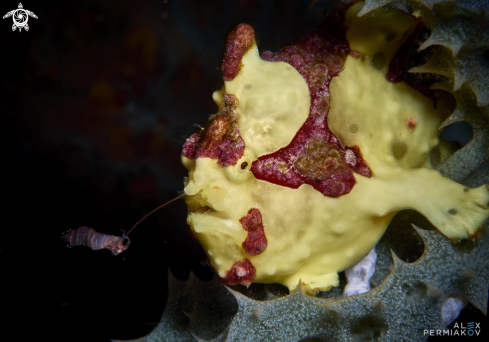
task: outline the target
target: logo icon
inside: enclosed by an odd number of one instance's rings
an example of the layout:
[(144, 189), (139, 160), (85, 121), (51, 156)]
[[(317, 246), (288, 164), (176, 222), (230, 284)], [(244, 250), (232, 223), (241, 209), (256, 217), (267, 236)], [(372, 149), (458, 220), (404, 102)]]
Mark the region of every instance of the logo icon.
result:
[(474, 334), (474, 322), (470, 322), (472, 323), (468, 323), (467, 326), (468, 329), (467, 333), (470, 337), (471, 336)]
[(9, 12), (3, 16), (3, 19), (12, 16), (13, 20), (12, 31), (15, 31), (17, 27), (18, 28), (20, 33), (23, 27), (27, 32), (29, 29), (29, 27), (27, 23), (28, 21), (28, 17), (30, 16), (34, 18), (39, 19), (38, 18), (33, 12), (23, 9), (23, 5), (19, 2), (18, 8)]

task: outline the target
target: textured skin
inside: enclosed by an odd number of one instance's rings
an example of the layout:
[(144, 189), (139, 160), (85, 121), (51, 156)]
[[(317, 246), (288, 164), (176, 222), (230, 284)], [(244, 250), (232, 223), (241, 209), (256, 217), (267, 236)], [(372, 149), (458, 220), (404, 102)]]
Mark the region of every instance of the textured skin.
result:
[(348, 194), (356, 183), (352, 171), (371, 178), (372, 173), (367, 164), (363, 159), (360, 150), (357, 146), (343, 148), (328, 127), (327, 120), (330, 99), (329, 86), (332, 77), (338, 76), (343, 67), (344, 60), (350, 51), (345, 35), (346, 28), (340, 15), (331, 15), (325, 19), (322, 25), (298, 44), (284, 48), (275, 54), (267, 51), (262, 54), (262, 58), (268, 61), (284, 61), (293, 66), (304, 78), (308, 85), (311, 96), (311, 104), (309, 116), (292, 141), (289, 145), (271, 154), (262, 156), (254, 162), (251, 170), (256, 178), (296, 189), (303, 184), (309, 184), (326, 196), (335, 197)]
[(236, 110), (239, 104), (238, 99), (233, 95), (229, 94), (225, 94), (224, 99), (224, 105), (221, 111), (211, 119), (205, 130), (199, 133), (192, 135), (185, 143), (183, 147), (182, 154), (186, 157), (191, 159), (200, 158), (205, 158), (218, 159), (219, 166), (226, 166), (235, 165), (242, 156), (244, 151), (244, 142), (240, 135), (237, 123), (237, 117)]
[(366, 177), (371, 177), (372, 173), (367, 164), (363, 159), (358, 146), (342, 147), (335, 136), (331, 132), (327, 123), (327, 118), (330, 106), (330, 97), (329, 86), (331, 79), (339, 74), (343, 67), (344, 60), (350, 51), (345, 35), (346, 29), (341, 15), (329, 15), (324, 21), (322, 25), (298, 44), (284, 48), (275, 54), (266, 51), (262, 55), (263, 59), (269, 61), (284, 61), (293, 66), (304, 78), (308, 85), (311, 96), (310, 112), (307, 120), (297, 133), (289, 145), (271, 154), (262, 156), (254, 162), (251, 170), (256, 178), (268, 181), (280, 185), (295, 188), (307, 183), (325, 195), (331, 197), (338, 197), (349, 193), (355, 184), (353, 171)]
[(256, 270), (248, 259), (244, 259), (238, 261), (232, 266), (230, 270), (226, 272), (225, 277), (220, 279), (221, 282), (227, 284), (242, 284), (246, 286), (250, 285), (255, 278)]
[[(413, 263), (405, 263), (394, 257), (394, 268), (390, 267), (389, 247), (382, 244), (376, 248), (379, 254), (375, 276), (378, 286), (368, 293), (343, 299), (331, 297), (321, 311), (316, 304), (317, 298), (306, 296), (297, 291), (287, 297), (261, 302), (233, 292), (239, 304), (238, 312), (230, 325), (223, 324), (219, 327), (223, 332), (220, 336), (213, 334), (213, 341), (243, 341), (256, 339), (297, 341), (310, 337), (320, 341), (368, 340), (391, 341), (424, 341), (422, 329), (442, 327), (440, 305), (449, 294), (458, 293), (465, 295), (473, 305), (485, 313), (487, 302), (489, 246), (487, 228), (474, 241), (466, 240), (455, 245), (438, 232), (418, 231), (424, 241), (425, 249), (422, 258)], [(415, 13), (432, 25), (432, 40), (425, 44), (439, 44), (437, 53), (443, 57), (430, 65), (430, 72), (445, 75), (450, 79), (447, 83), (435, 86), (453, 92), (457, 103), (456, 110), (443, 125), (448, 125), (455, 121), (468, 120), (474, 128), (474, 139), (461, 149), (440, 163), (437, 168), (449, 177), (472, 187), (476, 187), (489, 182), (487, 127), (488, 108), (485, 100), (489, 95), (487, 86), (480, 86), (481, 82), (487, 82), (488, 67), (480, 59), (488, 49), (487, 36), (480, 33), (488, 31), (489, 3), (484, 1), (461, 1), (414, 0), (402, 2), (403, 10)], [(181, 315), (181, 309), (169, 304), (159, 326), (148, 336), (137, 341), (152, 341), (203, 340), (192, 336), (190, 330), (199, 320), (192, 321), (186, 329), (180, 328), (182, 339), (171, 338), (176, 332), (170, 324), (173, 315)], [(391, 0), (367, 1), (361, 15), (392, 2)], [(184, 298), (194, 290), (171, 287), (170, 298)], [(200, 302), (205, 308), (212, 307), (216, 297), (201, 295), (194, 303)], [(454, 75), (465, 75), (469, 81), (455, 90)], [(470, 51), (479, 52), (474, 56), (470, 56)], [(218, 298), (225, 299), (227, 295), (221, 294)], [(406, 216), (407, 222), (412, 222), (410, 216)], [(203, 284), (194, 289), (202, 289)]]
[[(346, 11), (328, 15), (322, 25), (298, 44), (283, 49), (275, 55), (266, 53), (267, 62), (259, 58), (254, 47), (244, 54), (240, 74), (213, 95), (221, 110), (201, 134), (202, 142), (193, 159), (186, 151), (195, 141), (191, 139), (184, 146), (183, 162), (190, 173), (184, 188), (189, 213), (187, 222), (208, 255), (210, 263), (222, 279), (239, 262), (247, 259), (256, 270), (254, 282), (278, 282), (294, 290), (300, 278), (312, 292), (339, 285), (337, 273), (353, 265), (374, 247), (396, 212), (404, 208), (412, 208), (425, 215), (432, 224), (450, 238), (459, 239), (471, 237), (488, 217), (489, 192), (485, 186), (470, 190), (427, 168), (420, 168), (437, 144), (444, 106), (438, 105), (402, 81), (393, 83), (388, 76), (390, 62), (406, 45), (412, 45), (412, 35), (419, 31), (420, 21), (395, 9), (370, 13), (358, 18), (361, 4), (355, 4)], [(217, 156), (227, 151), (220, 145), (229, 130), (223, 112), (230, 112), (238, 127), (245, 145), (241, 160), (226, 167)], [(260, 211), (267, 243), (266, 248), (250, 252), (249, 234), (243, 234), (241, 220), (252, 208)], [(358, 166), (364, 158), (369, 172), (362, 175), (353, 172), (349, 165)], [(305, 106), (309, 112), (302, 125), (298, 125), (302, 120)], [(305, 85), (309, 95), (298, 96)], [(233, 45), (238, 36), (233, 36), (227, 43)], [(229, 97), (236, 98), (229, 111)], [(274, 118), (273, 110), (279, 114), (280, 120)], [(244, 284), (248, 284), (250, 277), (246, 275)], [(359, 54), (350, 55), (350, 48)], [(293, 91), (289, 96), (283, 88)], [(297, 113), (289, 109), (300, 108)], [(264, 140), (253, 139), (257, 135)]]
[(238, 75), (241, 69), (241, 61), (244, 55), (254, 44), (254, 31), (249, 25), (241, 24), (236, 27), (229, 35), (223, 62), (222, 69), (224, 80), (231, 81)]
[(266, 249), (267, 245), (267, 241), (264, 230), (261, 214), (259, 210), (253, 208), (248, 211), (247, 215), (243, 217), (240, 221), (243, 227), (248, 233), (246, 240), (243, 243), (243, 248), (248, 254), (252, 255), (256, 255), (262, 252)]

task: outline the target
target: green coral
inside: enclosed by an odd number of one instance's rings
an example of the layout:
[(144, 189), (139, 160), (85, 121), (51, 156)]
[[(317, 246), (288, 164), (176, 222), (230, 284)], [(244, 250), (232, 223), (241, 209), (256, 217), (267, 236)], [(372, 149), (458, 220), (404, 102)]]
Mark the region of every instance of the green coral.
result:
[(149, 335), (137, 340), (138, 342), (177, 341), (296, 341), (309, 337), (321, 341), (359, 341), (368, 340), (403, 341), (408, 335), (410, 341), (422, 341), (426, 339), (423, 335), (424, 329), (442, 329), (441, 307), (444, 300), (454, 293), (463, 293), (473, 306), (486, 313), (487, 287), (489, 280), (489, 232), (487, 228), (482, 229), (480, 237), (473, 241), (468, 240), (455, 244), (437, 231), (415, 230), (423, 238), (425, 249), (423, 255), (414, 263), (405, 263), (392, 252), (393, 264), (392, 271), (382, 283), (367, 294), (344, 298), (338, 295), (332, 298), (321, 298), (309, 296), (303, 293), (300, 286), (290, 295), (273, 299), (262, 301), (252, 299), (236, 291), (223, 288), (216, 279), (210, 282), (201, 282), (192, 275), (187, 282), (181, 282), (170, 276), (170, 284), (168, 304), (159, 326)]
[(203, 282), (196, 278), (192, 273), (187, 281), (181, 281), (177, 279), (170, 272), (169, 277), (169, 293), (166, 308), (158, 326), (147, 336), (135, 341), (144, 342), (177, 341), (186, 341), (209, 340), (218, 336), (230, 324), (237, 309), (237, 304), (230, 292), (223, 286), (219, 282), (216, 278), (209, 282)]

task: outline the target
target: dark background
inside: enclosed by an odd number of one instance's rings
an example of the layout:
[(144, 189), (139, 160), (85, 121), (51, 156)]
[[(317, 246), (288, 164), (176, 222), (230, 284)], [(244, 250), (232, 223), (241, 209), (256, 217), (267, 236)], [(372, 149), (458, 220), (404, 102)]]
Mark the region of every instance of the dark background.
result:
[[(22, 1), (24, 8), (35, 13), (39, 19), (29, 18), (29, 31), (12, 31), (12, 18), (2, 19), (0, 26), (0, 156), (0, 193), (2, 200), (0, 239), (1, 309), (0, 336), (18, 336), (1, 340), (22, 341), (32, 338), (56, 341), (108, 341), (112, 339), (134, 339), (148, 334), (159, 320), (165, 307), (168, 269), (179, 279), (186, 279), (191, 270), (201, 279), (210, 279), (212, 275), (201, 247), (188, 235), (185, 222), (186, 210), (184, 202), (180, 200), (154, 214), (130, 234), (132, 245), (120, 256), (112, 256), (109, 251), (93, 251), (86, 247), (68, 249), (60, 237), (64, 231), (86, 225), (106, 234), (119, 235), (152, 209), (174, 197), (183, 189), (182, 180), (187, 173), (180, 162), (181, 147), (187, 137), (197, 131), (193, 124), (205, 124), (208, 116), (218, 110), (211, 96), (224, 83), (219, 69), (226, 35), (239, 23), (246, 22), (255, 28), (261, 52), (268, 50), (274, 51), (298, 41), (318, 25), (329, 2), (323, 1), (311, 6), (312, 1), (246, 0), (227, 1), (195, 0), (135, 1)], [(2, 1), (0, 12), (2, 16), (19, 5), (16, 1)]]
[[(206, 258), (200, 246), (187, 233), (185, 204), (182, 199), (154, 214), (132, 232), (130, 248), (119, 256), (112, 256), (108, 250), (93, 251), (86, 247), (67, 248), (60, 236), (64, 231), (86, 225), (106, 234), (122, 235), (120, 229), (127, 230), (146, 213), (175, 196), (183, 189), (182, 182), (187, 173), (180, 161), (181, 147), (187, 137), (197, 131), (194, 122), (203, 125), (217, 108), (212, 99), (212, 92), (223, 86), (220, 68), (226, 35), (241, 22), (251, 23), (256, 30), (261, 50), (276, 50), (301, 39), (321, 21), (320, 6), (308, 11), (310, 1), (267, 1), (143, 0), (139, 1), (22, 1), (24, 8), (35, 13), (39, 19), (28, 18), (29, 31), (12, 31), (12, 17), (0, 21), (0, 149), (0, 193), (2, 200), (0, 239), (1, 301), (0, 340), (23, 341), (27, 336), (58, 341), (107, 341), (111, 339), (133, 339), (148, 334), (159, 320), (165, 307), (168, 268), (180, 279), (185, 279), (192, 270), (200, 279), (210, 279), (211, 271), (204, 263)], [(18, 1), (1, 1), (0, 16), (18, 7)]]

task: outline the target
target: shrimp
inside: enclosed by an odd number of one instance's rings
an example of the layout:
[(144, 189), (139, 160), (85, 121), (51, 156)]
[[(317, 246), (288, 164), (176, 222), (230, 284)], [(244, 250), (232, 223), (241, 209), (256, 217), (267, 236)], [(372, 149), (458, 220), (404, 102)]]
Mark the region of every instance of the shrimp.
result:
[(122, 237), (113, 235), (103, 234), (96, 231), (92, 227), (82, 226), (73, 230), (71, 230), (60, 237), (70, 244), (68, 247), (70, 247), (82, 245), (90, 247), (92, 250), (109, 249), (113, 255), (117, 255), (126, 250), (129, 246), (131, 242), (127, 235), (140, 223), (153, 213), (163, 207), (172, 202), (185, 196), (185, 192), (177, 197), (156, 208), (146, 215), (133, 226), (126, 234), (124, 230), (123, 231)]
[(129, 247), (130, 243), (130, 239), (126, 235), (124, 231), (122, 237), (100, 233), (89, 227), (83, 226), (68, 232), (61, 237), (70, 244), (69, 247), (81, 245), (90, 247), (92, 250), (109, 249), (113, 255), (118, 255)]

